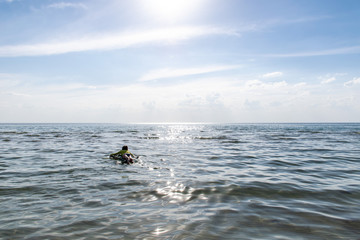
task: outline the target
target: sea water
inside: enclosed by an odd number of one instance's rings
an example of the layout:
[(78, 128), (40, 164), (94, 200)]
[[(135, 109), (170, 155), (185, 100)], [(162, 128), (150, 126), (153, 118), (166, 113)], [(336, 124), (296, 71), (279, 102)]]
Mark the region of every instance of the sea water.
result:
[[(360, 124), (342, 124), (125, 124), (0, 124), (0, 239), (360, 239)], [(108, 158), (109, 154), (120, 150), (123, 145), (129, 146), (129, 150), (140, 157), (134, 165), (124, 165)]]

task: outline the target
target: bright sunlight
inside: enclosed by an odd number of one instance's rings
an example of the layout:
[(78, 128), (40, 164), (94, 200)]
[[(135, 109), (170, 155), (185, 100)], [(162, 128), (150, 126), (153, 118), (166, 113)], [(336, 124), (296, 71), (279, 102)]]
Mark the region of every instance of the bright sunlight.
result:
[(154, 20), (163, 21), (167, 23), (176, 23), (189, 18), (198, 14), (201, 7), (202, 7), (205, 0), (146, 0), (142, 0), (142, 5), (147, 15), (151, 16)]

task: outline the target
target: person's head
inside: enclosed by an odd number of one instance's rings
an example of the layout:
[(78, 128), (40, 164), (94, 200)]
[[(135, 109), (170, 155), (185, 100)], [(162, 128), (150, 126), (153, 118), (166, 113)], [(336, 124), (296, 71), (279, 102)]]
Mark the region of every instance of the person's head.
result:
[(128, 150), (128, 146), (124, 146), (123, 145), (122, 150)]

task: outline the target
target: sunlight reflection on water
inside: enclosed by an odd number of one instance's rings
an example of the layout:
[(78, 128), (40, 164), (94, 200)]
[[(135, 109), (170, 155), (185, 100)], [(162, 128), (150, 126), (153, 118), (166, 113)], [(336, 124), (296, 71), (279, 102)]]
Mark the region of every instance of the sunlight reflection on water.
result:
[(181, 203), (185, 202), (190, 199), (194, 190), (185, 186), (184, 184), (171, 182), (167, 181), (167, 186), (162, 188), (158, 188), (156, 191), (160, 194), (164, 196), (163, 199), (165, 199), (170, 203)]

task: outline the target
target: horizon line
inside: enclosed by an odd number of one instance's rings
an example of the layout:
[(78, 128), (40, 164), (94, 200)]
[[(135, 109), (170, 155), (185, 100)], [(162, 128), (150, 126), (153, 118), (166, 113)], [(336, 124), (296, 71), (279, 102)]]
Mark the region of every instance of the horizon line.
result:
[(222, 124), (226, 125), (237, 124), (360, 124), (360, 121), (317, 121), (289, 122), (280, 121), (278, 122), (0, 122), (1, 125), (12, 124), (67, 124), (94, 124), (125, 125), (161, 125), (159, 124), (170, 125), (182, 124), (186, 125), (205, 124), (209, 125), (214, 124)]

